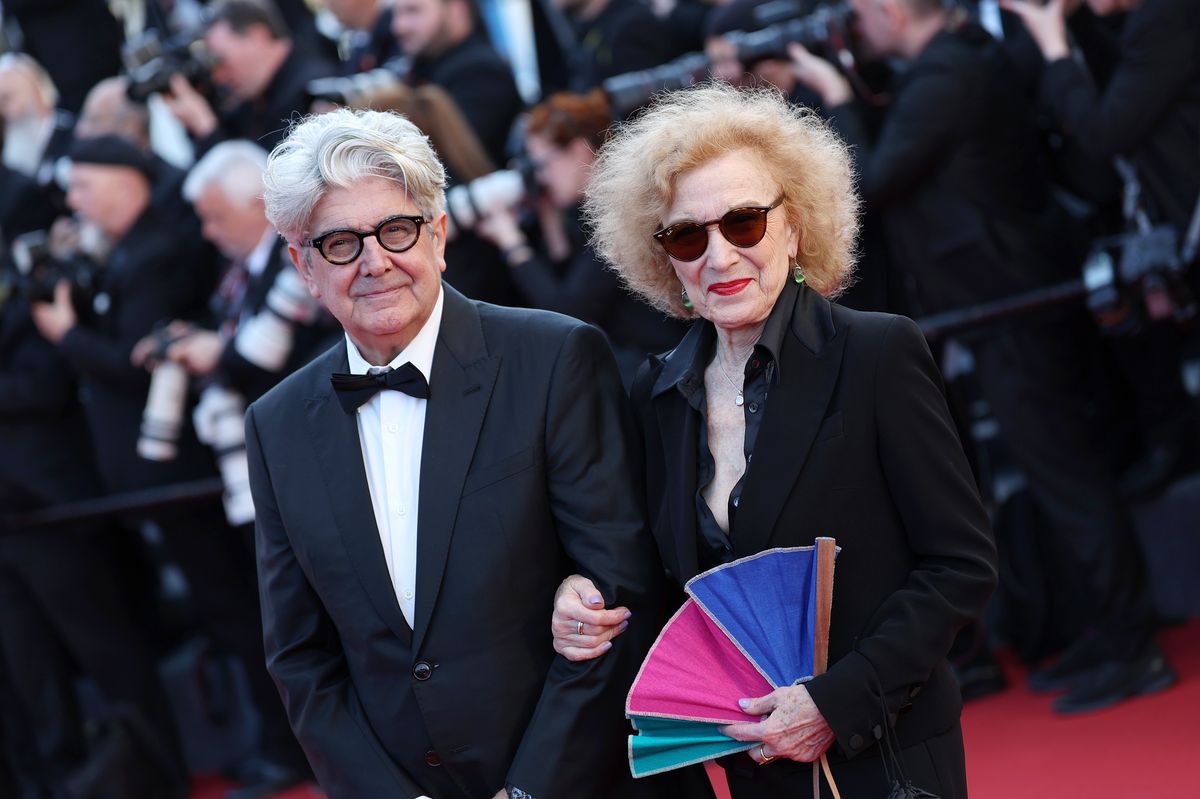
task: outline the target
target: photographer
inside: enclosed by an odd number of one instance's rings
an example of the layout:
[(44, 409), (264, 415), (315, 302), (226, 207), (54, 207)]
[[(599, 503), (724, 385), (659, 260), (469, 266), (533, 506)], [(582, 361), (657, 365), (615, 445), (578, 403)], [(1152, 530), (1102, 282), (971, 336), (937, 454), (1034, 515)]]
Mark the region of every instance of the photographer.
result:
[(1082, 5), (1081, 0), (1050, 0), (1044, 7), (1019, 0), (1002, 0), (1001, 6), (1021, 16), (1047, 62), (1041, 82), (1042, 95), (1054, 109), (1065, 130), (1093, 153), (1106, 157), (1127, 156), (1133, 159), (1152, 221), (1170, 222), (1182, 232), (1189, 223), (1200, 193), (1200, 47), (1200, 6), (1191, 0), (1085, 0), (1090, 9), (1099, 16), (1128, 13), (1117, 51), (1117, 62), (1108, 75), (1099, 76), (1099, 86), (1071, 55), (1065, 30), (1064, 15)]
[[(432, 84), (441, 87), (449, 94), (494, 163), (503, 163), (511, 125), (523, 106), (511, 69), (489, 41), (472, 0), (395, 0), (392, 9), (392, 31), (406, 56), (414, 60), (407, 81), (413, 86)], [(461, 180), (462, 176), (452, 175), (452, 179)]]
[[(795, 46), (791, 49), (798, 78), (820, 93), (839, 130), (856, 146), (864, 198), (883, 212), (890, 256), (914, 276), (925, 311), (955, 308), (1030, 290), (1070, 275), (1082, 256), (1060, 246), (1070, 228), (1050, 199), (1046, 179), (1038, 160), (1030, 111), (1020, 87), (1008, 79), (1010, 63), (992, 36), (936, 0), (855, 0), (863, 44), (873, 56), (907, 61), (875, 144), (868, 144), (849, 84), (834, 66)], [(1169, 686), (1176, 678), (1152, 639), (1152, 621), (1140, 551), (1100, 443), (1104, 439), (1082, 413), (1093, 393), (1087, 368), (1097, 344), (1094, 329), (1083, 313), (1067, 307), (1029, 316), (1017, 326), (966, 341), (975, 359), (976, 377), (1014, 460), (1028, 476), (1032, 494), (1052, 524), (1057, 548), (1073, 567), (1063, 578), (1082, 582), (1076, 589), (1085, 597), (1088, 627), (1057, 666), (1036, 673), (1031, 682), (1041, 689), (1066, 690), (1053, 704), (1058, 713), (1086, 712)]]
[(511, 207), (498, 208), (478, 223), (475, 230), (502, 250), (514, 282), (532, 306), (568, 314), (596, 325), (607, 334), (627, 386), (648, 354), (669, 350), (682, 334), (684, 327), (639, 301), (622, 286), (616, 274), (606, 268), (596, 256), (580, 226), (580, 207), (595, 155), (606, 136), (611, 114), (603, 93), (597, 90), (585, 95), (557, 93), (531, 110), (524, 144), (544, 193), (538, 201), (547, 241), (552, 240), (552, 229), (557, 226), (561, 252), (551, 255), (547, 248), (535, 250), (529, 243)]
[(342, 74), (355, 74), (374, 69), (401, 55), (399, 45), (391, 31), (392, 13), (389, 0), (323, 0), (323, 5), (336, 19), (348, 35), (342, 47)]
[[(1065, 25), (1087, 15), (1081, 0), (1053, 0), (1044, 6), (1004, 1), (1000, 5), (1021, 17), (1046, 61), (1040, 82), (1041, 96), (1073, 143), (1097, 158), (1126, 160), (1126, 197), (1137, 195), (1137, 208), (1126, 207), (1126, 230), (1141, 233), (1156, 225), (1169, 225), (1182, 241), (1200, 199), (1200, 5), (1188, 0), (1086, 0), (1087, 8), (1101, 18), (1128, 13), (1118, 41), (1077, 37), (1093, 75), (1070, 52)], [(1127, 496), (1142, 496), (1165, 486), (1196, 449), (1194, 410), (1180, 380), (1181, 334), (1171, 321), (1141, 320), (1136, 336), (1113, 337), (1112, 348), (1136, 395), (1136, 414), (1145, 437), (1144, 451), (1122, 474), (1121, 488)], [(1173, 312), (1195, 300), (1180, 285), (1171, 291)], [(1193, 296), (1200, 283), (1200, 277), (1193, 268), (1190, 278)]]
[(0, 221), (7, 235), (46, 226), (63, 207), (64, 196), (54, 181), (54, 163), (64, 154), (71, 139), (72, 115), (56, 110), (58, 93), (49, 75), (37, 61), (25, 54), (4, 53), (0, 57), (0, 127), (3, 132), (3, 167), (7, 174), (0, 184), (0, 206), (5, 212)]
[[(214, 330), (176, 319), (168, 329), (169, 342), (163, 354), (167, 360), (181, 364), (193, 378), (208, 379), (236, 392), (248, 404), (320, 350), (334, 331), (326, 316), (319, 314), (304, 285), (292, 271), (284, 243), (266, 220), (262, 199), (262, 175), (267, 153), (251, 142), (231, 141), (218, 144), (193, 167), (183, 185), (183, 193), (201, 220), (203, 234), (230, 262), (209, 304)], [(152, 334), (137, 345), (131, 357), (136, 365), (145, 365), (161, 338)]]
[[(115, 493), (192, 481), (214, 475), (211, 452), (199, 444), (192, 426), (183, 421), (173, 444), (174, 458), (153, 461), (140, 456), (138, 443), (151, 382), (147, 371), (130, 363), (132, 350), (162, 320), (198, 317), (211, 290), (213, 256), (193, 216), (189, 223), (175, 213), (165, 216), (152, 201), (156, 161), (129, 143), (112, 135), (78, 140), (72, 147), (68, 203), (86, 225), (97, 228), (109, 245), (90, 305), (76, 304), (66, 283), (56, 286), (53, 302), (34, 304), (33, 318), (42, 335), (57, 346), (79, 375), (82, 396), (105, 490)], [(264, 734), (271, 737), (270, 713), (281, 714), (278, 699), (265, 672), (253, 570), (246, 537), (229, 528), (219, 505), (206, 505), (161, 511), (156, 516), (166, 554), (182, 569), (203, 628), (213, 641), (238, 657), (248, 672), (252, 694), (265, 719)], [(239, 779), (246, 784), (273, 787), (292, 785), (303, 777), (303, 763), (290, 735), (277, 734), (237, 765)]]
[(269, 149), (282, 140), (292, 115), (307, 113), (310, 101), (305, 87), (311, 80), (338, 73), (337, 66), (318, 55), (296, 48), (277, 9), (267, 0), (219, 0), (213, 5), (211, 19), (205, 35), (205, 43), (216, 63), (212, 69), (212, 82), (228, 96), (217, 109), (181, 75), (172, 75), (169, 93), (164, 98), (171, 110), (187, 129), (201, 152), (211, 148), (217, 141), (234, 138), (250, 139)]
[[(134, 620), (120, 587), (110, 532), (103, 524), (80, 522), (53, 527), (4, 529), (4, 517), (94, 498), (100, 494), (100, 483), (69, 364), (37, 331), (29, 315), (28, 285), (0, 286), (0, 672), (11, 678), (17, 708), (4, 707), (3, 716), (24, 711), (21, 739), (30, 751), (27, 761), (17, 764), (17, 778), (40, 787), (33, 795), (64, 796), (69, 782), (81, 791), (85, 773), (139, 773), (144, 791), (125, 784), (129, 799), (159, 799), (185, 795), (183, 756), (169, 703), (156, 674), (155, 652)], [(93, 681), (108, 704), (108, 713), (137, 719), (127, 730), (132, 746), (116, 751), (89, 739), (74, 684), (79, 673)], [(148, 745), (136, 733), (148, 728), (154, 741)], [(89, 787), (99, 789), (106, 778), (93, 776)], [(104, 718), (87, 718), (93, 727), (103, 724)]]

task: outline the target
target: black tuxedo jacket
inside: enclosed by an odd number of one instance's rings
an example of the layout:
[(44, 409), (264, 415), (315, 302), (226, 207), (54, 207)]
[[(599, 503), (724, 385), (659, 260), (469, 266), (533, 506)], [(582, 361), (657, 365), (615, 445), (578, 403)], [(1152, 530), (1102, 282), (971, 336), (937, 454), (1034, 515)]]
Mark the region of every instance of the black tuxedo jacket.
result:
[[(958, 629), (980, 612), (996, 581), (995, 551), (987, 518), (943, 397), (940, 376), (916, 325), (904, 317), (857, 312), (832, 304), (804, 286), (796, 297), (779, 355), (779, 381), (771, 389), (730, 536), (735, 559), (772, 547), (812, 545), (816, 536), (834, 536), (841, 550), (836, 564), (827, 673), (807, 683), (811, 695), (838, 738), (830, 759), (851, 758), (871, 748), (885, 725), (895, 725), (902, 747), (950, 729), (957, 723), (962, 701), (945, 657)], [(650, 525), (668, 571), (680, 585), (699, 572), (696, 508), (698, 414), (674, 385), (691, 368), (668, 355), (649, 361), (632, 389), (635, 412), (643, 432)], [(715, 340), (712, 325), (699, 321), (687, 335)], [(786, 762), (774, 768), (812, 773), (809, 765)]]
[(429, 796), (489, 799), (508, 782), (541, 799), (606, 799), (627, 793), (613, 783), (625, 775), (623, 695), (648, 640), (619, 641), (607, 658), (573, 664), (554, 654), (547, 618), (558, 581), (575, 570), (592, 577), (608, 603), (628, 603), (637, 615), (660, 567), (644, 524), (628, 408), (611, 355), (597, 330), (553, 313), (496, 307), (471, 301), (445, 285), (444, 312), (433, 360), (421, 463), (415, 628), (410, 630), (395, 598), (372, 509), (355, 415), (345, 413), (330, 386), (329, 374), (347, 371), (345, 344), (333, 347), (252, 404), (247, 415), (247, 445), (257, 519), (258, 560), (268, 668), (277, 683), (293, 726), (323, 788), (332, 799)]

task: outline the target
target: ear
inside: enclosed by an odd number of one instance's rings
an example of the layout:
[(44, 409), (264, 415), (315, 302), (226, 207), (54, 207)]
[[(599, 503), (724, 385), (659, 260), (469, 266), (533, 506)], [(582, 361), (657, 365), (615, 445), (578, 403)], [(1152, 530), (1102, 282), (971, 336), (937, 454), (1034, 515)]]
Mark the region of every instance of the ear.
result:
[(447, 213), (441, 212), (439, 216), (429, 224), (431, 229), (431, 234), (433, 238), (434, 251), (439, 263), (439, 271), (443, 273), (446, 269), (446, 264), (444, 255), (445, 251), (447, 235)]
[(294, 246), (289, 241), (288, 248), (288, 253), (293, 265), (304, 281), (307, 288), (311, 296), (315, 299), (320, 300), (321, 296), (319, 286), (312, 276), (310, 267), (302, 253)]

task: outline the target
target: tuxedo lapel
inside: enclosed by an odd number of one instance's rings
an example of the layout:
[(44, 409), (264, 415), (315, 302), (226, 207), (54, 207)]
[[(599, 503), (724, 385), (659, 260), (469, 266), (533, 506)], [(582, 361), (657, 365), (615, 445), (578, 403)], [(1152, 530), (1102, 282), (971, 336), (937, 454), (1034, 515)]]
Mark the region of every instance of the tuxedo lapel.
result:
[(416, 613), (414, 652), (418, 652), (427, 632), (442, 581), (465, 478), (473, 458), (485, 415), (499, 371), (500, 357), (488, 355), (478, 311), (473, 304), (444, 283), (445, 298), (442, 320), (434, 355), (425, 425), (420, 477), (418, 535)]
[[(397, 636), (406, 642), (411, 642), (412, 632), (399, 606), (388, 570), (371, 500), (355, 414), (347, 414), (338, 401), (331, 385), (326, 381), (307, 402), (306, 413), (320, 471), (344, 547), (364, 589), (378, 613)], [(332, 349), (323, 359), (329, 367), (316, 370), (318, 375), (349, 371), (344, 345)]]
[(771, 391), (742, 494), (731, 537), (737, 557), (755, 553), (767, 547), (783, 508), (799, 477), (824, 417), (840, 371), (846, 337), (834, 329), (830, 304), (810, 289), (803, 287), (798, 294), (780, 357), (780, 382)]

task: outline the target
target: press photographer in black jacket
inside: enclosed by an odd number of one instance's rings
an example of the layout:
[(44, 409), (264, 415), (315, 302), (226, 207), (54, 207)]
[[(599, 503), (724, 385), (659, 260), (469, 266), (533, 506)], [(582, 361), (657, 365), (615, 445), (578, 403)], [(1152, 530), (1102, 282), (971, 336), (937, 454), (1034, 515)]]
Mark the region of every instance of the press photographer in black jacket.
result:
[(557, 240), (556, 246), (531, 246), (511, 207), (501, 207), (479, 222), (476, 231), (501, 249), (515, 283), (531, 306), (567, 314), (595, 324), (607, 334), (627, 386), (647, 355), (672, 349), (686, 327), (638, 300), (621, 285), (615, 273), (607, 269), (588, 243), (580, 224), (580, 206), (595, 156), (607, 133), (612, 114), (603, 93), (597, 90), (585, 95), (562, 93), (553, 95), (532, 109), (526, 131), (525, 146), (544, 194), (537, 199), (546, 242)]

